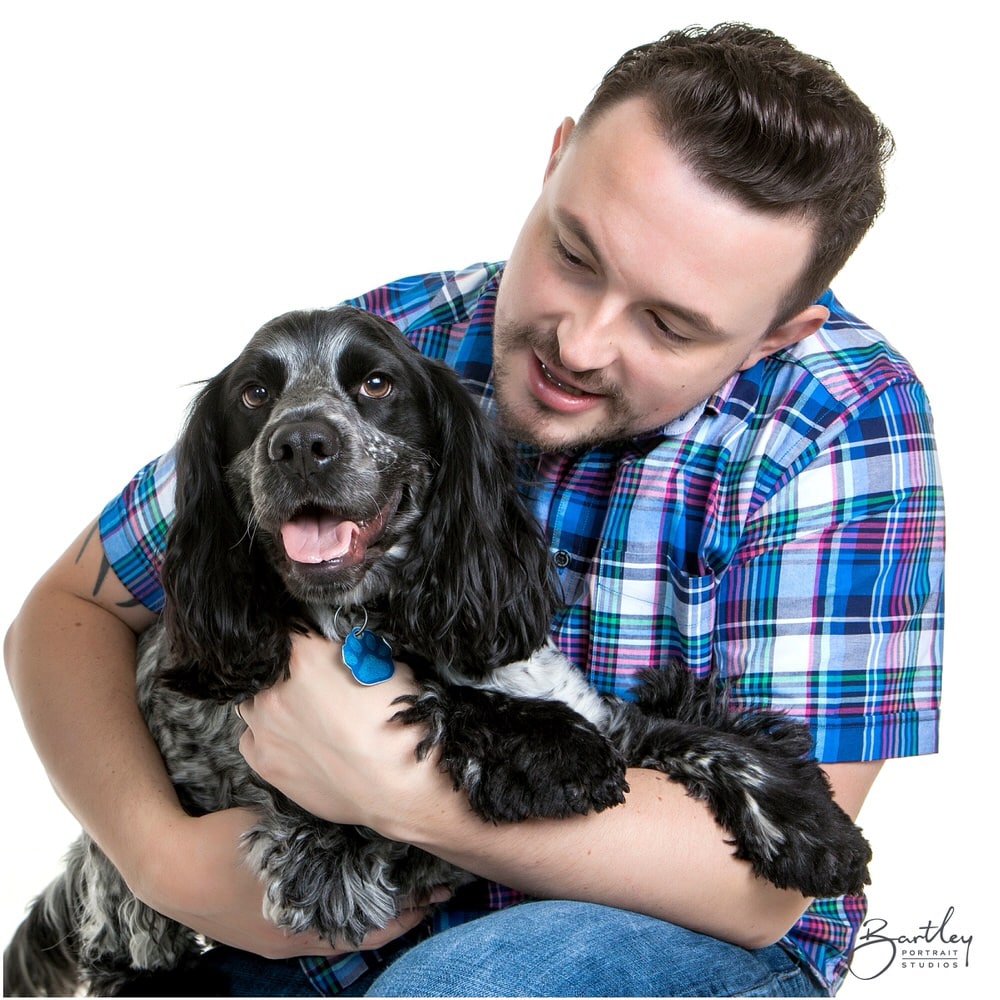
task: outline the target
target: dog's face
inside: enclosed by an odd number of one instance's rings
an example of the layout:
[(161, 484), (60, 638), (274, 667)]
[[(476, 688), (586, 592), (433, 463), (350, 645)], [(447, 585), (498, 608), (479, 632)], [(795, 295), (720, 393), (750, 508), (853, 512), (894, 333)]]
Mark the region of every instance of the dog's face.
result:
[(225, 409), (224, 467), (235, 506), (244, 517), (255, 544), (262, 544), (292, 595), (306, 602), (360, 603), (384, 589), (393, 566), (407, 554), (412, 527), (420, 516), (433, 470), (434, 420), (430, 365), (392, 326), (375, 316), (346, 308), (323, 313), (291, 313), (263, 327), (226, 372), (218, 403)]
[(414, 657), (481, 675), (501, 664), (524, 659), (544, 643), (552, 604), (547, 547), (517, 496), (512, 451), (448, 366), (420, 355), (387, 320), (343, 306), (329, 311), (288, 313), (263, 327), (233, 363), (209, 381), (196, 400), (177, 448), (177, 504), (163, 562), (164, 608), (172, 662), (162, 673), (173, 688), (195, 696), (225, 700), (265, 688), (286, 672), (289, 650), (288, 629), (307, 605), (313, 623), (331, 625), (330, 612), (351, 607), (374, 611), (376, 627)]

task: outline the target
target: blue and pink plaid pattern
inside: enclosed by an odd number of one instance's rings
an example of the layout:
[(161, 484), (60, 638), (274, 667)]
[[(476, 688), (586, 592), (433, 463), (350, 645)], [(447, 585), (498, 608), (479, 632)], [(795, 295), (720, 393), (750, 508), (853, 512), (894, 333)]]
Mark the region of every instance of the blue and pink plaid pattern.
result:
[[(924, 391), (905, 360), (827, 292), (830, 320), (816, 335), (738, 375), (698, 409), (625, 445), (570, 455), (543, 454), (521, 446), (521, 478), (524, 496), (547, 533), (564, 600), (553, 620), (553, 638), (600, 690), (627, 695), (635, 671), (677, 659), (701, 674), (717, 669), (741, 703), (785, 710), (811, 726), (817, 758), (824, 762), (878, 759), (936, 751), (943, 619), (943, 506), (930, 414)], [(461, 271), (410, 277), (352, 301), (395, 322), (421, 351), (451, 364), (488, 412), (492, 409), (492, 322), (502, 264), (479, 264)], [(127, 587), (154, 611), (163, 601), (156, 581), (173, 497), (172, 457), (148, 465), (102, 515), (101, 531), (109, 561)], [(815, 902), (786, 937), (834, 988), (845, 975), (852, 942), (866, 910), (863, 897)], [(368, 966), (355, 958), (308, 962), (316, 986), (332, 991)], [(498, 885), (484, 890), (483, 906), (503, 906), (519, 897)]]

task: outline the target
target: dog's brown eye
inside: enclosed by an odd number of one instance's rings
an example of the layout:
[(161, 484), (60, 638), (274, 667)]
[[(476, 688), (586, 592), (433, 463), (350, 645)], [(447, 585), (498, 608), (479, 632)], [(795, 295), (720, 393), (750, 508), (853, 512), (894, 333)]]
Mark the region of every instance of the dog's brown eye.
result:
[(267, 388), (261, 385), (249, 385), (243, 390), (242, 397), (242, 401), (244, 405), (251, 409), (256, 409), (265, 405), (269, 400), (270, 396)]
[(360, 388), (361, 394), (370, 398), (377, 399), (385, 398), (392, 391), (393, 385), (390, 379), (386, 375), (377, 372), (368, 376), (363, 382)]

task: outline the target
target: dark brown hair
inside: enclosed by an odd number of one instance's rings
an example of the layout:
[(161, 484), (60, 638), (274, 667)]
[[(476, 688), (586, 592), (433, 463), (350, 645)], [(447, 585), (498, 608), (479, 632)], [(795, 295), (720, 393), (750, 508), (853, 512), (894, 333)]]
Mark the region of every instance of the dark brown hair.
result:
[(665, 138), (706, 184), (753, 209), (802, 217), (815, 231), (814, 250), (794, 287), (788, 291), (773, 325), (777, 326), (817, 299), (845, 263), (881, 210), (884, 202), (884, 165), (894, 149), (891, 134), (826, 61), (804, 54), (773, 32), (740, 24), (722, 24), (710, 29), (687, 28), (626, 52), (605, 76), (577, 124), (580, 135), (605, 110), (637, 95), (647, 99)]

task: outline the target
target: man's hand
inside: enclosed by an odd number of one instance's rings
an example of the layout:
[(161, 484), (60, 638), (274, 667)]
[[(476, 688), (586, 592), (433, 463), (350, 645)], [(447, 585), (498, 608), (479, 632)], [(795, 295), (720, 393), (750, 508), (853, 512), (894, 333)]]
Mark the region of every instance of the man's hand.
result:
[(399, 708), (393, 700), (416, 690), (412, 675), (406, 666), (397, 662), (394, 676), (369, 688), (357, 682), (341, 659), (341, 644), (313, 635), (294, 635), (289, 678), (240, 705), (240, 714), (248, 726), (239, 746), (249, 765), (266, 781), (278, 788), (306, 810), (330, 821), (381, 828), (387, 817), (397, 818), (400, 811), (431, 807), (453, 793), (449, 780), (439, 771), (434, 760), (416, 761), (414, 748), (422, 733), (411, 727), (389, 721)]

